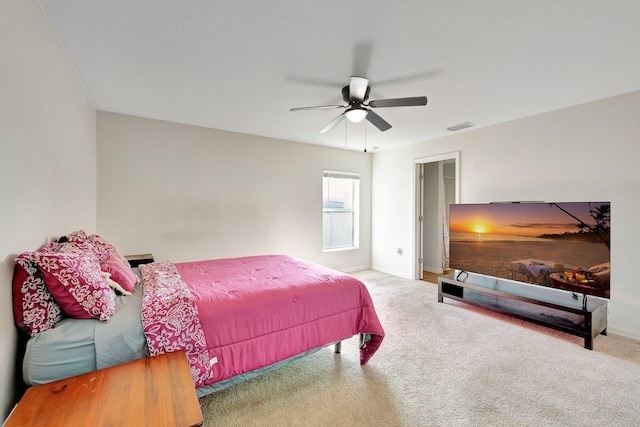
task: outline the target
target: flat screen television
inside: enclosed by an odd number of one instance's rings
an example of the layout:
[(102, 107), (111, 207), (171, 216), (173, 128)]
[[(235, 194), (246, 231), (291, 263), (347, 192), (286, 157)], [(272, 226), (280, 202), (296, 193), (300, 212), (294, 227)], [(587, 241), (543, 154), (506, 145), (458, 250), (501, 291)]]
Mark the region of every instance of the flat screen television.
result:
[(451, 204), (449, 210), (449, 246), (450, 268), (458, 270), (513, 280), (606, 298), (610, 298), (610, 202), (510, 202), (506, 203), (467, 204)]

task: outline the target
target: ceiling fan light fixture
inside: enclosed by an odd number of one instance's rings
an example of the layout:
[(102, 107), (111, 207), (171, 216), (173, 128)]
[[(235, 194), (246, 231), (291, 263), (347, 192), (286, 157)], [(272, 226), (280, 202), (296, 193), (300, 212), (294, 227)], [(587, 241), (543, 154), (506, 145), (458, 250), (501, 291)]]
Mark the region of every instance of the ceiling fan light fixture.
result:
[(362, 108), (351, 108), (345, 113), (348, 120), (355, 123), (360, 122), (366, 118), (367, 114), (367, 110)]

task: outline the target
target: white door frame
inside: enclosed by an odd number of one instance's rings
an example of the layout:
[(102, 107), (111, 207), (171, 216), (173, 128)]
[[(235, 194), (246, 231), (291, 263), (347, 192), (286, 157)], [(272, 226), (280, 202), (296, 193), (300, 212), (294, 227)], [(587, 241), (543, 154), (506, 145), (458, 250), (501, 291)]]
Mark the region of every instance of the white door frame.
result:
[(414, 185), (415, 189), (414, 196), (413, 225), (412, 242), (415, 256), (412, 265), (412, 277), (416, 280), (420, 280), (422, 276), (422, 265), (421, 261), (422, 253), (422, 223), (421, 219), (423, 212), (423, 204), (422, 185), (420, 181), (420, 173), (421, 165), (427, 163), (437, 162), (445, 160), (454, 160), (455, 166), (455, 202), (459, 204), (460, 190), (459, 192), (460, 180), (460, 151), (414, 159), (414, 174), (415, 178)]

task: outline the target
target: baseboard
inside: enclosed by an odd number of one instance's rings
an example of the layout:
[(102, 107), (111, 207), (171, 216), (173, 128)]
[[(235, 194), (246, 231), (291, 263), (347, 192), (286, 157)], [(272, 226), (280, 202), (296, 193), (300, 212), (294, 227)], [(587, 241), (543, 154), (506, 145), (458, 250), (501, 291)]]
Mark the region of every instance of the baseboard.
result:
[(437, 267), (425, 266), (423, 264), (423, 271), (425, 271), (429, 273), (438, 274), (443, 274), (444, 272), (444, 270), (440, 267), (441, 268)]
[(404, 274), (403, 272), (395, 271), (376, 266), (375, 265), (370, 268), (373, 269), (373, 270), (388, 274), (402, 278), (413, 280), (413, 279), (414, 278), (409, 275)]
[(607, 332), (627, 338), (633, 339), (639, 341), (640, 341), (640, 334), (634, 331), (613, 327), (607, 325)]
[(367, 266), (351, 267), (344, 268), (340, 269), (341, 272), (348, 273), (365, 270), (370, 270), (372, 266), (368, 265)]

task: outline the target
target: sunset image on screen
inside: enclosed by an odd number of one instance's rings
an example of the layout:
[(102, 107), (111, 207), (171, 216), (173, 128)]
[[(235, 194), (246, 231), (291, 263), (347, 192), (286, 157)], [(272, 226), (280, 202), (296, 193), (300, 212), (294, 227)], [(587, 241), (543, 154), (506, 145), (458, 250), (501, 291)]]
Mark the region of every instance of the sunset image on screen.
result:
[[(578, 221), (556, 206), (558, 204), (524, 203), (515, 203), (511, 204), (481, 204), (459, 205), (452, 212), (450, 220), (450, 231), (468, 232), (479, 234), (489, 233), (493, 235), (510, 236), (536, 237), (547, 234), (559, 234), (578, 231)], [(594, 222), (589, 215), (589, 204), (572, 203), (570, 207), (573, 214), (585, 222)]]
[[(547, 203), (526, 203), (451, 204), (449, 214), (449, 252), (450, 268), (510, 279), (522, 279), (528, 283), (549, 284), (551, 274), (561, 274), (578, 269), (606, 269), (608, 274), (610, 254), (610, 202), (587, 202)], [(608, 295), (608, 282), (606, 282), (607, 289), (602, 291), (601, 295)]]

